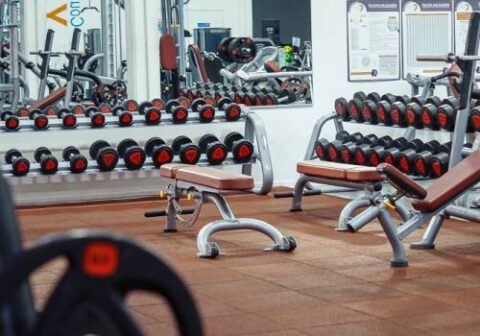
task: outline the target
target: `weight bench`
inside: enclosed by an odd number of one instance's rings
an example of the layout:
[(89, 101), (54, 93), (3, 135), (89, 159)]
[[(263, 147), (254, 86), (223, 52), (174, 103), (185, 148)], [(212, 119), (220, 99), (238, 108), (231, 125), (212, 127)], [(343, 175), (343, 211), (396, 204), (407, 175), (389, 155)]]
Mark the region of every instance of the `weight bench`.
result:
[[(353, 214), (357, 209), (367, 207), (374, 203), (379, 199), (383, 199), (382, 190), (382, 183), (384, 179), (376, 170), (374, 167), (369, 167), (315, 160), (301, 162), (297, 164), (297, 172), (302, 174), (296, 183), (293, 195), (291, 194), (276, 194), (276, 197), (280, 197), (293, 196), (291, 211), (302, 211), (302, 204), (303, 196), (310, 196), (319, 195), (324, 193), (320, 189), (304, 191), (305, 187), (310, 183), (317, 183), (365, 191), (365, 195), (357, 198), (348, 203), (342, 211), (339, 220), (337, 231), (349, 231), (347, 224), (350, 219), (353, 218)], [(409, 210), (400, 205), (395, 208), (404, 221), (408, 220), (411, 215)]]
[[(404, 248), (402, 241), (429, 220), (431, 222), (421, 242), (411, 246), (412, 249), (433, 249), (435, 239), (444, 221), (451, 216), (459, 217), (472, 221), (480, 222), (480, 212), (453, 205), (455, 201), (470, 191), (480, 180), (480, 151), (477, 150), (458, 164), (437, 180), (432, 183), (428, 188), (424, 188), (408, 176), (389, 164), (382, 164), (377, 167), (378, 173), (383, 175), (397, 191), (395, 194), (386, 196), (384, 200), (378, 200), (362, 213), (346, 224), (354, 231), (361, 227), (365, 220), (378, 218), (392, 247), (394, 256), (391, 263), (395, 267), (404, 267), (408, 265), (408, 261), (405, 255)], [(403, 197), (412, 198), (412, 206), (415, 211), (412, 217), (397, 228), (393, 222), (387, 208), (396, 207), (396, 201)]]
[[(236, 218), (224, 197), (219, 193), (223, 191), (236, 192), (247, 192), (254, 188), (254, 179), (250, 176), (225, 171), (208, 167), (201, 167), (182, 164), (167, 164), (162, 166), (160, 170), (161, 176), (170, 180), (165, 195), (168, 201), (167, 211), (149, 212), (144, 215), (148, 217), (166, 216), (165, 232), (176, 232), (179, 224), (189, 227), (193, 226), (199, 217), (202, 205), (206, 203), (215, 203), (223, 219), (212, 222), (203, 227), (197, 237), (198, 257), (214, 258), (218, 256), (220, 252), (217, 243), (207, 241), (210, 236), (219, 231), (247, 229), (258, 231), (265, 234), (274, 241), (274, 245), (266, 250), (292, 251), (297, 247), (294, 237), (285, 236), (277, 229), (265, 222), (256, 219), (244, 218)], [(183, 196), (195, 202), (195, 208), (182, 210), (178, 202)], [(182, 218), (181, 214), (191, 214), (189, 219)]]

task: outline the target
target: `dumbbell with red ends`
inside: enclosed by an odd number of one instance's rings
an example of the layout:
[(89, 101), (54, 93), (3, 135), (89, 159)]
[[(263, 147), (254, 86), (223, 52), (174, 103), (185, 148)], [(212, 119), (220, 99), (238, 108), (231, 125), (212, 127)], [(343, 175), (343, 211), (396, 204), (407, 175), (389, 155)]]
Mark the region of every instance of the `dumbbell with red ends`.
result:
[(409, 125), (408, 121), (407, 112), (409, 104), (413, 102), (416, 103), (421, 103), (421, 98), (415, 97), (411, 98), (407, 96), (400, 96), (402, 97), (397, 97), (397, 101), (392, 104), (390, 112), (391, 123), (400, 127), (408, 127)]
[(49, 128), (49, 119), (46, 115), (42, 113), (42, 111), (38, 109), (33, 109), (35, 110), (30, 111), (29, 119), (33, 120), (34, 124), (34, 129), (39, 130), (45, 130)]
[(441, 146), (439, 142), (435, 140), (433, 140), (423, 144), (417, 138), (418, 146), (411, 146), (407, 149), (401, 152), (398, 159), (398, 165), (400, 170), (406, 174), (411, 175), (416, 175), (416, 159), (418, 154), (426, 151), (430, 152), (434, 152)]
[(77, 127), (77, 118), (74, 113), (73, 114), (70, 110), (63, 108), (58, 111), (57, 116), (58, 118), (62, 120), (62, 127), (65, 129), (73, 129)]
[[(479, 132), (480, 130), (480, 107), (476, 106), (471, 111), (469, 123), (471, 128), (477, 132)], [(451, 123), (452, 124), (448, 130), (453, 130), (455, 126), (455, 122)], [(452, 118), (453, 122), (456, 118), (456, 109), (454, 113), (454, 118)]]
[(424, 127), (421, 116), (422, 106), (429, 103), (439, 98), (433, 97), (428, 98), (421, 96), (415, 96), (407, 106), (406, 115), (406, 121), (409, 126), (414, 127), (418, 129), (423, 129)]
[(127, 99), (129, 100), (125, 100), (121, 106), (123, 106), (124, 109), (129, 112), (133, 112), (138, 111), (139, 107), (139, 106), (138, 102), (132, 99)]
[(143, 148), (140, 147), (137, 142), (132, 139), (125, 139), (120, 142), (117, 147), (118, 155), (123, 159), (125, 163), (125, 167), (129, 170), (138, 170), (142, 168), (145, 162), (146, 158), (146, 154)]
[(400, 163), (400, 157), (403, 151), (410, 149), (414, 150), (414, 154), (418, 153), (422, 150), (424, 145), (423, 141), (419, 139), (415, 139), (410, 142), (404, 138), (399, 138), (394, 140), (390, 148), (385, 151), (383, 161), (384, 162), (396, 167), (405, 172), (407, 170), (399, 167)]
[(71, 173), (75, 174), (79, 174), (85, 172), (88, 167), (88, 161), (86, 157), (80, 153), (80, 152), (77, 148), (73, 146), (69, 146), (63, 150), (62, 154), (63, 160), (69, 163), (69, 168)]
[(371, 160), (372, 153), (375, 153), (385, 148), (389, 148), (393, 143), (393, 139), (389, 136), (384, 136), (380, 138), (376, 137), (373, 133), (371, 135), (364, 137), (364, 140), (361, 145), (355, 148), (355, 162), (360, 165), (369, 166), (377, 166), (380, 162), (377, 163), (375, 160)]
[(380, 101), (381, 97), (378, 93), (372, 92), (366, 96), (357, 93), (357, 96), (354, 96), (352, 100), (350, 100), (348, 104), (348, 108), (349, 114), (351, 119), (357, 122), (361, 123), (365, 121), (363, 117), (363, 108), (365, 102), (370, 101), (375, 104)]
[(206, 154), (208, 162), (212, 165), (219, 165), (223, 163), (226, 159), (229, 151), (226, 145), (218, 139), (215, 135), (211, 134), (206, 134), (201, 137), (198, 142), (198, 145), (202, 153)]
[[(458, 107), (454, 107), (447, 104), (439, 106), (437, 113), (437, 122), (440, 128), (451, 132), (455, 130)], [(467, 127), (467, 133), (471, 133), (480, 131), (480, 107), (476, 106), (471, 110)]]
[(119, 155), (116, 149), (111, 146), (107, 141), (103, 140), (97, 140), (90, 146), (89, 150), (89, 154), (91, 158), (97, 162), (98, 169), (103, 172), (108, 172), (113, 171), (116, 167), (118, 163), (119, 159)]
[[(450, 163), (450, 155), (452, 147), (452, 142), (448, 142), (440, 147), (437, 154), (432, 157), (430, 163), (430, 168), (431, 172), (430, 176), (434, 178), (438, 178), (444, 175), (448, 171)], [(466, 148), (472, 148), (472, 143), (468, 143), (463, 146)]]
[(194, 100), (191, 104), (192, 111), (194, 112), (198, 112), (199, 114), (200, 122), (203, 123), (207, 123), (212, 122), (215, 118), (215, 111), (216, 113), (215, 107), (216, 103), (215, 99), (212, 98), (208, 96), (203, 97), (205, 98), (198, 98)]
[(242, 110), (241, 106), (233, 102), (230, 98), (226, 97), (224, 97), (217, 102), (217, 105), (218, 109), (225, 112), (225, 117), (227, 121), (232, 122), (237, 121), (241, 118), (242, 114)]
[(158, 125), (161, 121), (162, 118), (161, 109), (156, 108), (152, 102), (150, 101), (145, 101), (140, 104), (138, 108), (138, 113), (139, 115), (143, 115), (145, 118), (145, 123), (148, 125)]
[[(316, 147), (316, 151), (324, 152), (330, 161), (337, 162), (343, 162), (345, 156), (346, 162), (353, 162), (354, 150), (350, 150), (361, 144), (364, 137), (361, 133), (355, 133), (350, 135), (347, 131), (342, 131), (337, 134), (335, 141), (328, 142), (325, 147), (322, 141), (317, 142)], [(318, 146), (322, 146), (322, 149), (318, 148)], [(348, 155), (351, 154), (351, 156)]]
[(391, 114), (393, 105), (398, 102), (402, 103), (406, 106), (410, 102), (410, 98), (407, 96), (397, 96), (390, 94), (388, 94), (381, 97), (381, 100), (377, 104), (377, 122), (386, 126), (390, 126), (394, 125)]
[(22, 117), (28, 118), (28, 117), (30, 113), (30, 112), (29, 108), (25, 107), (19, 107), (17, 111), (16, 116), (20, 117), (24, 118)]
[(151, 157), (153, 163), (156, 168), (160, 168), (162, 165), (167, 164), (172, 162), (174, 158), (174, 153), (172, 148), (166, 144), (164, 140), (157, 137), (155, 137), (150, 139), (145, 143), (144, 147), (147, 157)]
[(197, 164), (200, 159), (201, 155), (201, 151), (200, 147), (194, 144), (191, 139), (185, 136), (179, 136), (172, 141), (171, 147), (173, 150), (174, 154), (179, 156), (182, 163), (193, 165)]
[(18, 117), (14, 115), (11, 111), (5, 111), (0, 114), (0, 120), (5, 121), (4, 126), (3, 128), (7, 131), (16, 131), (20, 129), (20, 121)]
[[(391, 100), (395, 101), (396, 98), (397, 97), (391, 94), (386, 94), (382, 96), (381, 96), (379, 100), (378, 101), (371, 99), (367, 99), (363, 102), (362, 111), (362, 116), (364, 121), (369, 123), (372, 124), (378, 124), (378, 118), (377, 113), (378, 107), (380, 102), (385, 101), (391, 101)], [(378, 96), (374, 94), (372, 98), (376, 99), (379, 97)]]
[(36, 162), (40, 164), (40, 170), (42, 174), (47, 175), (51, 175), (55, 174), (58, 170), (58, 161), (55, 156), (53, 156), (51, 151), (48, 148), (44, 147), (40, 147), (35, 150), (34, 154), (34, 158)]
[(234, 161), (237, 163), (245, 163), (250, 162), (254, 154), (255, 149), (253, 143), (250, 141), (245, 139), (243, 135), (237, 132), (231, 132), (225, 136), (224, 140), (224, 144), (226, 145), (228, 151), (232, 153)]
[[(343, 119), (341, 120), (347, 121), (351, 120), (351, 117), (349, 111), (349, 102), (344, 97), (340, 97), (335, 100), (335, 104), (334, 104), (336, 115), (337, 113), (338, 118)], [(367, 95), (364, 92), (360, 91), (354, 94), (354, 98), (358, 98), (362, 102), (367, 99)]]
[(413, 164), (414, 168), (416, 174), (423, 177), (429, 177), (433, 175), (431, 170), (432, 166), (432, 161), (433, 157), (440, 153), (444, 153), (448, 154), (448, 161), (449, 159), (449, 154), (451, 150), (451, 142), (442, 145), (437, 141), (431, 141), (429, 145), (424, 145), (424, 150), (416, 154), (413, 160)]
[(128, 127), (132, 125), (133, 123), (133, 116), (131, 112), (125, 111), (124, 107), (122, 106), (116, 106), (111, 110), (111, 114), (114, 116), (118, 117), (118, 125), (121, 127)]
[(179, 99), (173, 100), (168, 101), (165, 105), (165, 108), (166, 112), (172, 115), (172, 119), (173, 123), (178, 124), (183, 124), (187, 122), (188, 121), (189, 113), (188, 108), (184, 102), (182, 106), (183, 99), (182, 101), (180, 97)]
[(441, 106), (442, 109), (449, 108), (458, 109), (458, 99), (452, 96), (447, 98), (442, 101), (438, 100), (433, 103), (427, 104), (422, 107), (421, 118), (422, 116), (422, 121), (426, 128), (434, 130), (439, 130), (440, 126), (438, 122), (438, 112)]
[(105, 127), (106, 123), (106, 119), (104, 113), (100, 112), (98, 108), (96, 107), (90, 107), (86, 109), (84, 113), (86, 117), (90, 119), (90, 123), (92, 128), (101, 128)]
[(21, 152), (15, 149), (11, 149), (5, 153), (5, 162), (12, 165), (11, 170), (12, 174), (15, 176), (24, 176), (28, 174), (30, 170), (30, 161), (24, 157), (23, 156)]
[[(359, 132), (349, 137), (350, 141), (343, 143), (340, 147), (341, 162), (346, 163), (354, 163), (356, 160), (356, 149), (360, 146), (365, 146), (370, 147), (372, 144), (377, 142), (378, 138), (375, 134), (371, 134), (366, 136), (361, 135)], [(334, 157), (338, 157), (339, 153), (338, 152), (338, 147), (337, 143), (333, 143), (327, 147), (329, 151), (334, 151), (335, 153)], [(359, 160), (359, 164), (363, 164), (361, 160)]]

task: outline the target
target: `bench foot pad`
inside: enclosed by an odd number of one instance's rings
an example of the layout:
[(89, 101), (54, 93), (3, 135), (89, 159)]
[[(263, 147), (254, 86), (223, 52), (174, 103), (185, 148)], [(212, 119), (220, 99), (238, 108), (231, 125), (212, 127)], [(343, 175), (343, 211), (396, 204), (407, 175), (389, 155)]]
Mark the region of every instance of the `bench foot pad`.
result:
[(435, 248), (435, 244), (425, 243), (419, 242), (417, 243), (413, 243), (410, 245), (410, 249), (415, 250), (434, 250)]
[(399, 261), (392, 260), (391, 263), (391, 267), (398, 268), (404, 268), (408, 267), (408, 262), (407, 260)]

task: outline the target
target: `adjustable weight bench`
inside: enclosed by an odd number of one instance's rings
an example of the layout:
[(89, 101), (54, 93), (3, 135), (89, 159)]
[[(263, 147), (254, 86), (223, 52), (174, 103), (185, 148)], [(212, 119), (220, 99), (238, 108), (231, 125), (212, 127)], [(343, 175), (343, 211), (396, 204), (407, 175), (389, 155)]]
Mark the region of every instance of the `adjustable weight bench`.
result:
[[(165, 232), (176, 232), (179, 223), (189, 227), (194, 225), (200, 214), (201, 208), (204, 203), (215, 203), (223, 219), (212, 222), (203, 227), (200, 231), (197, 238), (198, 257), (214, 258), (218, 256), (220, 251), (217, 244), (208, 240), (210, 236), (220, 231), (247, 229), (258, 231), (265, 234), (274, 241), (274, 245), (266, 250), (293, 251), (296, 247), (296, 242), (293, 237), (285, 236), (277, 229), (265, 222), (256, 219), (244, 218), (236, 218), (224, 197), (221, 195), (221, 191), (238, 192), (247, 192), (254, 188), (254, 179), (250, 176), (229, 172), (214, 168), (193, 166), (182, 164), (167, 164), (160, 167), (161, 176), (169, 179), (169, 184), (165, 193), (168, 203), (166, 211), (150, 212), (145, 214), (146, 217), (166, 216)], [(195, 209), (182, 210), (178, 202), (185, 197), (195, 202)], [(181, 218), (185, 214), (191, 214), (189, 219)]]
[[(378, 199), (384, 199), (381, 191), (384, 178), (378, 173), (374, 167), (368, 167), (348, 164), (329, 162), (317, 160), (310, 160), (301, 162), (297, 164), (297, 171), (301, 176), (296, 183), (293, 196), (291, 211), (302, 211), (302, 202), (303, 196), (312, 196), (324, 193), (319, 190), (304, 191), (305, 187), (310, 183), (316, 183), (348, 188), (365, 191), (364, 195), (353, 200), (344, 207), (340, 216), (337, 231), (348, 231), (347, 222), (353, 217), (353, 213), (358, 209), (367, 207), (374, 203)], [(410, 218), (410, 211), (399, 204), (396, 209), (399, 214), (404, 221)], [(368, 222), (363, 223), (368, 225)]]
[[(397, 191), (395, 194), (387, 196), (383, 201), (379, 200), (357, 217), (349, 221), (347, 225), (354, 231), (361, 227), (366, 218), (378, 218), (392, 247), (394, 256), (392, 260), (392, 266), (405, 267), (408, 263), (404, 250), (403, 240), (429, 220), (431, 221), (421, 242), (412, 245), (411, 249), (433, 249), (435, 240), (444, 221), (451, 216), (457, 217), (476, 222), (480, 222), (480, 212), (455, 206), (455, 201), (470, 191), (480, 180), (480, 151), (477, 150), (454, 167), (427, 188), (423, 187), (396, 168), (388, 164), (382, 164), (377, 167), (378, 173), (383, 175)], [(393, 222), (387, 209), (395, 206), (395, 202), (403, 197), (412, 198), (412, 206), (415, 211), (412, 217), (397, 228)]]

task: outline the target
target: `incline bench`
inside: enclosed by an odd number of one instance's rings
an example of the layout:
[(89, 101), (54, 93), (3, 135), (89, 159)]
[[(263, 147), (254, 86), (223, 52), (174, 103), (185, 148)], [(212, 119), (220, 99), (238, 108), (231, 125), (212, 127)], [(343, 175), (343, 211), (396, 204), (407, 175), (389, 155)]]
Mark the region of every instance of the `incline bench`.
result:
[[(297, 165), (297, 172), (302, 174), (295, 186), (292, 204), (291, 211), (302, 211), (302, 202), (303, 196), (310, 196), (322, 194), (322, 191), (303, 191), (310, 182), (348, 188), (365, 191), (365, 195), (351, 201), (343, 210), (339, 218), (338, 231), (348, 231), (347, 222), (353, 217), (353, 213), (358, 209), (367, 207), (374, 203), (376, 199), (384, 198), (381, 192), (384, 178), (378, 173), (374, 167), (369, 167), (315, 160), (299, 162)], [(399, 214), (404, 221), (409, 219), (411, 214), (409, 210), (399, 204), (396, 209)], [(368, 224), (368, 221), (363, 224)]]
[[(220, 196), (222, 191), (247, 192), (254, 188), (254, 179), (250, 176), (229, 172), (214, 168), (202, 167), (180, 164), (168, 164), (162, 166), (160, 170), (162, 176), (171, 180), (166, 193), (168, 203), (166, 211), (153, 212), (145, 213), (146, 217), (166, 216), (165, 232), (175, 232), (178, 224), (193, 226), (198, 219), (203, 203), (215, 203), (223, 219), (212, 222), (203, 227), (200, 231), (197, 238), (198, 257), (214, 258), (219, 255), (219, 249), (216, 243), (208, 241), (209, 237), (218, 231), (248, 229), (262, 232), (274, 241), (274, 245), (267, 250), (293, 251), (296, 247), (296, 243), (293, 237), (285, 236), (278, 230), (268, 223), (259, 220), (247, 218), (236, 218), (224, 197)], [(195, 201), (195, 208), (191, 210), (182, 210), (178, 202), (183, 196)], [(192, 214), (187, 221), (181, 217), (182, 214)]]

